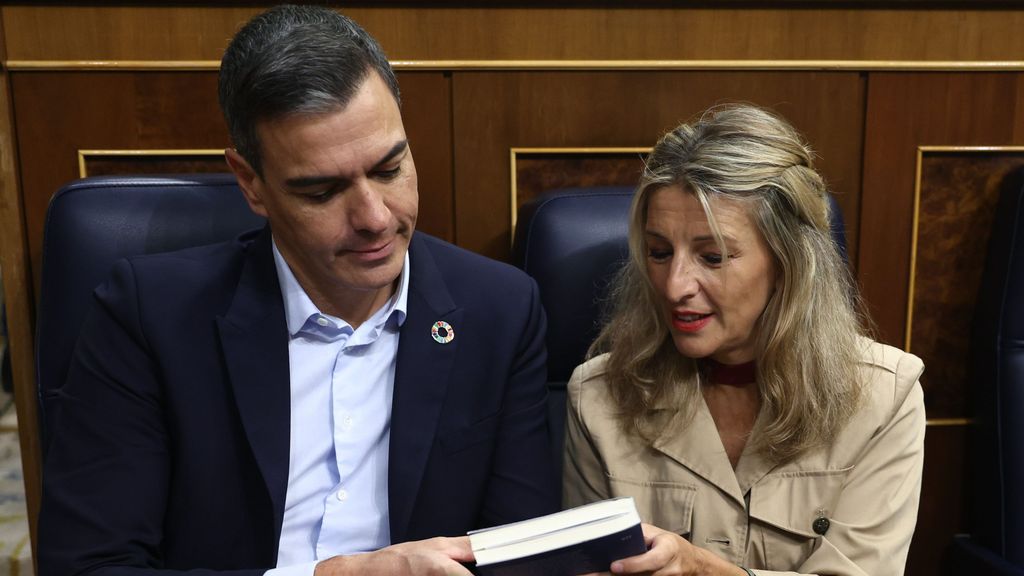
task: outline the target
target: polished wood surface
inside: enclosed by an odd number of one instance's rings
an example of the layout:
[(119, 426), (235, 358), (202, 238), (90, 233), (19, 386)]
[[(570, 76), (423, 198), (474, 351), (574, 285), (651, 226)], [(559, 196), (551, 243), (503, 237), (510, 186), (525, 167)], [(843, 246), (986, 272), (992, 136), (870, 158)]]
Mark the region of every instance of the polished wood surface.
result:
[(948, 568), (948, 548), (954, 535), (967, 532), (969, 513), (969, 482), (967, 453), (970, 428), (966, 426), (928, 426), (926, 434), (923, 479), (918, 520), (907, 563), (906, 576), (968, 576), (959, 574), (951, 574)]
[(774, 108), (801, 129), (820, 155), (819, 166), (837, 194), (847, 218), (851, 247), (857, 246), (864, 88), (864, 78), (857, 73), (759, 72), (506, 72), (464, 73), (453, 76), (456, 219), (456, 239), (462, 246), (503, 260), (508, 257), (511, 236), (509, 199), (510, 147), (640, 147), (653, 145), (658, 136), (713, 104), (731, 101), (750, 101)]
[[(620, 4), (612, 7), (600, 6), (467, 7), (406, 5), (362, 6), (341, 9), (372, 32), (395, 60), (505, 59), (600, 60), (728, 59), (751, 60), (908, 60), (912, 61), (1021, 60), (1024, 56), (1024, 11), (1008, 7), (906, 9), (853, 6), (771, 7), (631, 7)], [(261, 9), (254, 7), (222, 6), (47, 6), (15, 5), (0, 8), (8, 25), (9, 60), (216, 60), (239, 24)]]
[[(0, 267), (4, 305), (7, 310), (8, 349), (11, 359), (12, 375), (19, 429), (28, 520), (34, 554), (34, 536), (41, 492), (40, 453), (38, 432), (39, 428), (36, 408), (34, 346), (34, 305), (29, 256), (27, 248), (23, 198), (18, 185), (19, 179), (15, 142), (13, 137), (15, 123), (13, 114), (9, 74), (0, 68)], [(5, 23), (0, 13), (0, 61), (4, 58), (3, 36)]]
[[(64, 183), (79, 176), (78, 151), (85, 149), (143, 150), (162, 149), (224, 149), (230, 144), (216, 98), (216, 74), (211, 72), (26, 72), (11, 74), (14, 100), (18, 103), (16, 117), (18, 126), (47, 128), (18, 130), (27, 239), (33, 276), (38, 282), (46, 208), (51, 195)], [(401, 74), (407, 132), (416, 155), (421, 194), (419, 228), (449, 240), (453, 237), (451, 133), (447, 110), (449, 79), (440, 73)]]
[(216, 75), (208, 73), (11, 73), (17, 126), (46, 128), (17, 130), (27, 231), (32, 273), (37, 286), (41, 268), (43, 230), (49, 198), (61, 185), (79, 176), (78, 151), (84, 149), (107, 149), (130, 150), (187, 148), (224, 149), (230, 143), (216, 101)]
[(857, 263), (858, 278), (883, 340), (898, 347), (904, 343), (910, 263), (910, 254), (917, 150), (919, 146), (999, 146), (1024, 144), (1024, 116), (1020, 104), (1024, 99), (1024, 75), (1019, 73), (927, 74), (899, 73), (871, 74), (868, 86), (864, 149), (864, 175), (861, 202), (861, 230)]
[(919, 156), (921, 165), (917, 209), (916, 253), (913, 262), (907, 333), (907, 349), (922, 358), (927, 368), (927, 376), (924, 382), (927, 412), (930, 418), (970, 417), (970, 392), (976, 381), (969, 359), (972, 334), (969, 319), (973, 318), (988, 251), (991, 227), (1004, 180), (1012, 173), (1024, 169), (1024, 147), (1019, 149), (981, 148), (972, 150), (943, 148), (922, 150)]

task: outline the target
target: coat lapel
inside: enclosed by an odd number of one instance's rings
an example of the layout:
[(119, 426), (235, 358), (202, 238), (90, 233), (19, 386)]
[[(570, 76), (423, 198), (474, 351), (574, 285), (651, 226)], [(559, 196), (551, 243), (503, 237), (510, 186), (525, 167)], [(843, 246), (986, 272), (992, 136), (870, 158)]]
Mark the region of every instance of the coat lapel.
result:
[(696, 474), (704, 478), (743, 506), (744, 497), (712, 417), (704, 401), (701, 398), (691, 416), (686, 410), (678, 410), (674, 416), (653, 444), (653, 448), (686, 467)]
[(217, 319), (224, 356), (242, 425), (272, 501), (275, 523), (274, 543), (279, 542), (288, 481), (290, 430), (290, 396), (287, 330), (282, 299), (273, 260), (269, 227), (265, 228), (247, 249), (239, 282), (232, 304), (226, 315)]
[(396, 366), (390, 436), (388, 485), (391, 538), (392, 542), (404, 542), (420, 484), (435, 437), (446, 393), (449, 376), (459, 345), (459, 337), (445, 344), (434, 341), (430, 328), (438, 321), (448, 322), (457, 333), (461, 323), (463, 311), (455, 304), (423, 238), (417, 233), (410, 244), (410, 278), (407, 317), (401, 329)]

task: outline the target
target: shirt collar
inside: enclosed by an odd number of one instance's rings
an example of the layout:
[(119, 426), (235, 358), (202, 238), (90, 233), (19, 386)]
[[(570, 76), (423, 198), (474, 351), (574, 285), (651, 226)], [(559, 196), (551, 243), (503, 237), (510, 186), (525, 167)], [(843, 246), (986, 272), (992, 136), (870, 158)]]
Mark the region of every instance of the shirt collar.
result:
[[(295, 337), (312, 317), (325, 316), (336, 320), (345, 326), (349, 326), (344, 321), (323, 313), (319, 310), (299, 283), (277, 246), (272, 236), (272, 250), (280, 288), (283, 297), (288, 331), (291, 337)], [(404, 259), (403, 267), (398, 280), (398, 288), (395, 294), (386, 302), (382, 308), (374, 313), (370, 319), (379, 318), (381, 326), (394, 316), (397, 327), (401, 326), (405, 320), (407, 313), (410, 261), (410, 255), (407, 249)]]

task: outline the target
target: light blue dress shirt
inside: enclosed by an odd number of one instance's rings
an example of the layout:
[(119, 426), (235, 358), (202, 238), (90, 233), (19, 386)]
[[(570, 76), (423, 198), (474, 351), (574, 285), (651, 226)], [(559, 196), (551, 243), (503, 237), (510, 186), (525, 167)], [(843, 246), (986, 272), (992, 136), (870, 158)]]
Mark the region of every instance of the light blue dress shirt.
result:
[(388, 497), (388, 457), (393, 388), (400, 327), (406, 317), (409, 276), (409, 254), (405, 258), (397, 289), (392, 298), (355, 330), (342, 319), (321, 313), (300, 285), (275, 244), (272, 249), (283, 298), (289, 335), (289, 362), (291, 398), (290, 457), (286, 500), (276, 569), (267, 572), (273, 576), (311, 575), (317, 562), (335, 556), (371, 551), (390, 544)]

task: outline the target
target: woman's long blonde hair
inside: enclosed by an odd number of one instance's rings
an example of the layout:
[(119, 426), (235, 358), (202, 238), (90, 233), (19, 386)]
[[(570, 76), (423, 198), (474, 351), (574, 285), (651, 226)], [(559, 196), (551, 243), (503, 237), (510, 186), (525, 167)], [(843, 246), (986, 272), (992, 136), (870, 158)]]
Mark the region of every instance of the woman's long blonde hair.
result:
[(669, 403), (691, 411), (700, 399), (703, 371), (699, 360), (682, 357), (675, 348), (662, 306), (647, 274), (647, 248), (644, 234), (649, 200), (653, 191), (677, 184), (699, 200), (716, 235), (718, 230), (712, 208), (719, 198), (744, 203), (774, 255), (779, 276), (776, 289), (757, 324), (757, 381), (767, 424), (750, 442), (773, 462), (782, 463), (832, 441), (856, 409), (862, 393), (857, 369), (862, 345), (860, 337), (868, 333), (866, 316), (847, 268), (833, 240), (830, 229), (828, 193), (821, 177), (813, 168), (812, 152), (793, 128), (781, 118), (751, 105), (730, 105), (710, 109), (695, 122), (681, 125), (662, 137), (649, 156), (631, 208), (629, 236), (630, 258), (619, 276), (611, 296), (613, 309), (588, 355), (609, 354), (605, 372), (624, 427), (650, 440), (658, 431), (651, 429), (655, 407)]

